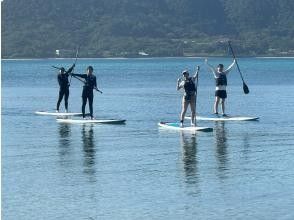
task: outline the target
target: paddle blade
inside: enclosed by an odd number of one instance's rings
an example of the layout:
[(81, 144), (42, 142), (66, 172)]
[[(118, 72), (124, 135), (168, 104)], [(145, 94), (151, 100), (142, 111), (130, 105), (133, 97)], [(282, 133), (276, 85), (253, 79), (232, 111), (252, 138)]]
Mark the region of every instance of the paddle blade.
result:
[(246, 86), (245, 82), (243, 82), (243, 90), (245, 94), (248, 94), (249, 93), (249, 89), (247, 85)]

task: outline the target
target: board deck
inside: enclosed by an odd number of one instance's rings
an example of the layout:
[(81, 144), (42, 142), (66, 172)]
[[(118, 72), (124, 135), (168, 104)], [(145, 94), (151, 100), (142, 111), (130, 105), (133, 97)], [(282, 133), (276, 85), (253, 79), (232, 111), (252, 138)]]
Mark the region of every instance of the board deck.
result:
[(40, 115), (56, 116), (82, 116), (82, 113), (74, 113), (70, 112), (66, 113), (67, 112), (56, 112), (40, 111), (36, 111), (35, 114)]
[(180, 127), (180, 123), (170, 122), (159, 122), (158, 124), (161, 128), (177, 130), (190, 131), (198, 131), (209, 132), (213, 131), (213, 128), (207, 127), (197, 127), (199, 126), (191, 127), (192, 126), (188, 127)]
[(121, 124), (125, 123), (126, 120), (110, 119), (57, 119), (56, 118), (57, 122), (64, 123), (74, 123), (79, 124), (94, 123), (111, 124)]
[[(196, 116), (196, 120), (209, 121), (255, 121), (259, 120), (259, 117), (241, 116), (235, 116), (227, 115), (229, 116), (215, 115), (212, 115), (208, 116)], [(191, 119), (190, 115), (184, 118), (187, 119)]]

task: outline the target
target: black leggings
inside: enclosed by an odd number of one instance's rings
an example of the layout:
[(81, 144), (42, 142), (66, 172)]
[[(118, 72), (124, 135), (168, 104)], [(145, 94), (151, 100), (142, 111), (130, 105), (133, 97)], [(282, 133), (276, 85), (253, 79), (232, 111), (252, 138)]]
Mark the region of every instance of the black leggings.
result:
[(94, 95), (93, 94), (93, 90), (83, 90), (82, 97), (82, 109), (83, 117), (85, 117), (85, 108), (87, 101), (88, 98), (89, 104), (90, 116), (93, 117), (93, 99)]
[(68, 105), (69, 89), (67, 88), (60, 88), (59, 93), (59, 99), (58, 97), (57, 105), (56, 109), (59, 111), (60, 104), (63, 98), (64, 95), (65, 109), (68, 110)]

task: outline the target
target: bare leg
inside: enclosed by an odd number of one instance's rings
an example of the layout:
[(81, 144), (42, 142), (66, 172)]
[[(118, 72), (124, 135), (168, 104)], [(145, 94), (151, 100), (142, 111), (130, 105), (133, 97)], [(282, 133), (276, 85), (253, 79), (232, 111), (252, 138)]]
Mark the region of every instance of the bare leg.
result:
[(184, 118), (186, 113), (189, 102), (185, 101), (185, 99), (183, 96), (182, 105), (182, 109), (180, 117), (181, 123), (185, 122), (184, 121)]
[(225, 114), (225, 99), (223, 99), (225, 98), (221, 99), (222, 113)]
[(220, 97), (216, 96), (215, 98), (214, 109), (214, 113), (218, 113), (218, 107), (220, 99)]

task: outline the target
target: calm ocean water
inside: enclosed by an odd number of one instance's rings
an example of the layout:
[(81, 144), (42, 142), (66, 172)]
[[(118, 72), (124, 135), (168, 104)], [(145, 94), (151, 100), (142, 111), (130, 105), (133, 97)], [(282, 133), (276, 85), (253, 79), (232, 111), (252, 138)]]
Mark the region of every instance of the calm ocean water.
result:
[[(294, 106), (293, 101), (294, 79), (294, 59), (240, 59), (239, 64), (250, 90), (250, 95), (244, 95), (241, 80), (236, 68), (229, 74), (228, 83), (227, 113), (246, 116), (260, 116), (260, 122), (227, 122), (223, 123), (199, 122), (199, 126), (209, 126), (215, 129), (210, 133), (184, 133), (158, 129), (157, 122), (162, 121), (177, 121), (180, 111), (181, 93), (176, 91), (176, 81), (183, 69), (189, 69), (192, 73), (197, 65), (201, 65), (199, 80), (197, 112), (201, 114), (211, 114), (214, 97), (214, 80), (200, 58), (168, 58), (164, 59), (79, 59), (74, 72), (83, 73), (87, 65), (93, 65), (98, 82), (103, 94), (95, 93), (94, 102), (94, 110), (96, 118), (118, 118), (127, 120), (126, 125), (73, 125), (57, 123), (54, 117), (38, 116), (33, 113), (38, 110), (54, 110), (57, 101), (58, 89), (55, 70), (50, 65), (69, 67), (74, 60), (2, 60), (2, 218), (6, 220), (73, 219), (109, 219), (113, 220), (128, 219), (132, 220), (169, 219), (294, 219)], [(80, 111), (82, 86), (79, 81), (72, 79), (69, 102), (71, 111)], [(212, 58), (208, 60), (214, 65), (219, 63), (230, 64), (231, 59), (223, 58)]]

